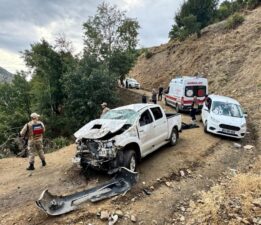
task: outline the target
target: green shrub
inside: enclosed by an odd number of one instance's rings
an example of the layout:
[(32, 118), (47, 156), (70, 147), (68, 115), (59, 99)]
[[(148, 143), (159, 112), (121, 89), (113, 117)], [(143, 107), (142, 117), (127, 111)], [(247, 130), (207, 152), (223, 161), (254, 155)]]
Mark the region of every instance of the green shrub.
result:
[(234, 29), (238, 27), (239, 25), (243, 23), (245, 19), (244, 20), (244, 16), (240, 15), (242, 14), (236, 13), (234, 14), (227, 19), (226, 26), (227, 29)]
[(247, 8), (249, 9), (253, 9), (257, 7), (260, 2), (259, 0), (248, 0), (247, 3)]
[(154, 54), (147, 49), (145, 49), (144, 54), (146, 59), (148, 59), (152, 57), (153, 55)]
[(62, 148), (70, 144), (70, 142), (67, 138), (63, 137), (58, 137), (52, 140), (52, 148), (53, 150), (57, 150)]

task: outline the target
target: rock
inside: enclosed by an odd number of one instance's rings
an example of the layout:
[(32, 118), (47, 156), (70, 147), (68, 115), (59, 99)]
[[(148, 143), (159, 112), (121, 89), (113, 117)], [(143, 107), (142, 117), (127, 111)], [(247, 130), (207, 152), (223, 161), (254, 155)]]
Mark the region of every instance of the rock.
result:
[(153, 190), (154, 190), (154, 186), (151, 186), (150, 189)]
[(135, 202), (136, 198), (137, 197), (135, 197), (130, 200), (133, 202)]
[(117, 214), (120, 218), (123, 217), (124, 214), (123, 213), (121, 210), (116, 210), (115, 212), (116, 216)]
[(131, 217), (130, 218), (133, 223), (136, 223), (137, 221), (137, 219), (135, 215), (131, 215)]
[(30, 217), (26, 220), (29, 222), (33, 219)]
[(155, 220), (152, 220), (152, 225), (157, 225), (159, 223)]
[(246, 150), (251, 150), (255, 147), (252, 145), (245, 145), (244, 148)]
[(185, 207), (181, 206), (180, 209), (183, 213), (184, 212), (186, 211)]
[(165, 182), (166, 186), (171, 187), (171, 182)]
[(257, 198), (256, 200), (255, 198), (252, 202), (252, 204), (254, 204), (256, 206), (261, 208), (261, 198)]
[(100, 215), (100, 219), (103, 220), (107, 220), (109, 217), (109, 212), (106, 210), (102, 210), (104, 211), (101, 211)]
[(241, 148), (243, 146), (241, 144), (237, 143), (234, 142), (233, 145), (235, 148)]
[(146, 185), (146, 182), (142, 182), (143, 185)]
[(185, 175), (184, 171), (182, 170), (181, 169), (180, 174), (183, 178)]
[(182, 216), (178, 219), (182, 222), (186, 221), (185, 220), (185, 217), (183, 216)]
[(250, 224), (250, 223), (247, 218), (245, 218), (240, 221), (245, 224)]
[(108, 225), (114, 225), (118, 220), (118, 215), (114, 214), (116, 215), (113, 215), (109, 217), (109, 221)]
[(190, 174), (193, 172), (189, 169), (187, 169), (187, 173)]
[(34, 173), (29, 173), (28, 177), (31, 177), (33, 174)]

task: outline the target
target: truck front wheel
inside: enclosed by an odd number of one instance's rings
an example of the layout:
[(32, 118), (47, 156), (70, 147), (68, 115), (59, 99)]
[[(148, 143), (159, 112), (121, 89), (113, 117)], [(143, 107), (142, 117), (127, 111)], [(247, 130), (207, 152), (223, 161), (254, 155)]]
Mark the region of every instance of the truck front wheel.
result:
[(178, 138), (178, 132), (176, 128), (173, 128), (170, 138), (170, 145), (172, 146), (176, 145)]
[(136, 172), (137, 163), (136, 154), (134, 150), (127, 150), (124, 154), (124, 159), (123, 163), (124, 167), (125, 167), (134, 172), (135, 170)]

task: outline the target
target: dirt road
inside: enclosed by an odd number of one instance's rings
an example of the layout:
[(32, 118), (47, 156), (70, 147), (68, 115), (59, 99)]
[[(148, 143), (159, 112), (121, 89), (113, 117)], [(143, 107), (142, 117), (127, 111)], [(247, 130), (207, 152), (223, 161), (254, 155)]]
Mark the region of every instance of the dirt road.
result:
[[(220, 137), (204, 134), (202, 127), (199, 128), (183, 131), (177, 145), (173, 147), (164, 147), (144, 159), (138, 167), (138, 171), (140, 175), (140, 179), (137, 185), (128, 193), (124, 196), (120, 196), (94, 204), (88, 203), (82, 204), (80, 208), (76, 211), (59, 217), (49, 217), (37, 209), (34, 202), (39, 196), (42, 191), (47, 188), (53, 193), (63, 195), (84, 189), (95, 185), (102, 180), (109, 179), (106, 175), (94, 174), (87, 178), (81, 173), (80, 169), (75, 167), (71, 160), (75, 152), (75, 146), (72, 145), (55, 152), (46, 155), (47, 167), (41, 169), (39, 159), (36, 163), (36, 170), (32, 172), (25, 171), (27, 160), (19, 158), (0, 159), (0, 224), (98, 224), (107, 224), (108, 222), (101, 221), (97, 215), (102, 210), (107, 210), (112, 213), (119, 208), (125, 215), (119, 219), (118, 224), (133, 224), (130, 219), (131, 215), (135, 215), (138, 224), (186, 224), (183, 220), (178, 220), (179, 215), (175, 214), (177, 208), (181, 204), (185, 204), (192, 199), (196, 199), (198, 192), (209, 188), (223, 179), (225, 173), (230, 173), (234, 170), (244, 170), (251, 161), (252, 163), (256, 153), (253, 151), (247, 152), (233, 148), (233, 140), (220, 138)], [(186, 115), (182, 115), (183, 121), (189, 122), (190, 118)], [(151, 195), (144, 194), (144, 188), (150, 191)], [(252, 138), (248, 137), (245, 142), (250, 143)], [(169, 111), (174, 109), (166, 108)]]

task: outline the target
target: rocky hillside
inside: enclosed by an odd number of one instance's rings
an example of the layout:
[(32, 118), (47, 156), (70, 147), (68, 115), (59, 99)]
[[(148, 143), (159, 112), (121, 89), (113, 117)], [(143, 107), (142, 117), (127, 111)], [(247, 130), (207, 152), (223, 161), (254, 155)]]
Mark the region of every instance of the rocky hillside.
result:
[(10, 82), (13, 78), (13, 74), (9, 72), (5, 69), (1, 67), (0, 68), (0, 82)]
[(200, 74), (209, 79), (209, 91), (219, 94), (222, 94), (237, 98), (245, 108), (247, 108), (250, 115), (255, 121), (256, 130), (261, 130), (260, 124), (261, 112), (261, 31), (261, 6), (253, 11), (245, 12), (245, 19), (244, 23), (234, 30), (225, 30), (225, 22), (212, 25), (204, 29), (200, 38), (192, 37), (182, 43), (176, 42), (171, 42), (148, 50), (150, 54), (144, 54), (140, 56), (135, 66), (129, 74), (139, 81), (145, 89), (151, 90), (154, 86), (156, 88), (161, 84), (168, 86), (169, 81), (177, 75), (189, 75)]

